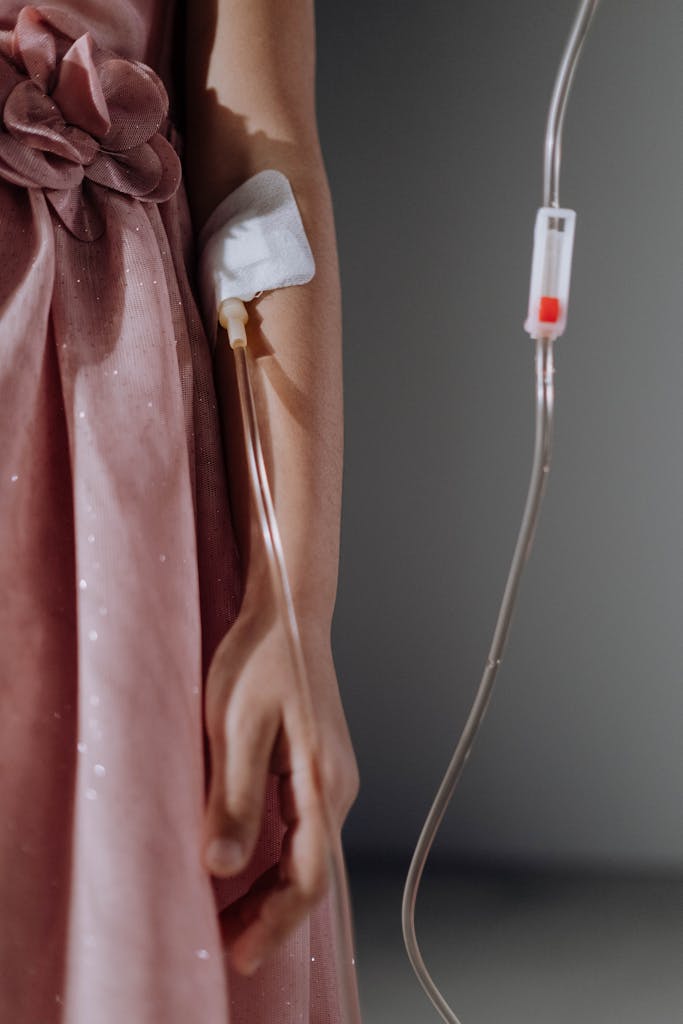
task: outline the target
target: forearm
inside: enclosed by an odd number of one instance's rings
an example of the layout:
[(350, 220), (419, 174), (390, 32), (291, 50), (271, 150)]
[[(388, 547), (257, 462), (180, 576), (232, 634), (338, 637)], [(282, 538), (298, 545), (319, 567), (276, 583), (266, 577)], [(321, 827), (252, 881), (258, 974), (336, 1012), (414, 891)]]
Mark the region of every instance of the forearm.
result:
[[(309, 284), (272, 292), (249, 306), (248, 343), (258, 371), (253, 375), (257, 410), (267, 466), (297, 609), (301, 614), (330, 623), (336, 589), (339, 546), (342, 446), (342, 399), (339, 288), (329, 203), (322, 186), (317, 194), (297, 195), (317, 265), (315, 278)], [(257, 601), (263, 581), (263, 546), (248, 493), (242, 437), (233, 417), (228, 443), (233, 503), (243, 552), (247, 554), (247, 583), (256, 589)], [(222, 404), (236, 411), (237, 399), (232, 370), (234, 358), (222, 331), (217, 361), (217, 383)]]
[[(331, 201), (306, 88), (284, 103), (279, 93), (275, 103), (249, 89), (244, 93), (229, 54), (236, 38), (221, 42), (221, 15), (233, 5), (227, 1), (219, 15), (209, 57), (202, 68), (196, 49), (188, 67), (187, 173), (196, 222), (200, 225), (218, 200), (247, 177), (269, 166), (283, 171), (290, 180), (316, 261), (316, 275), (311, 283), (270, 293), (250, 305), (249, 345), (256, 362), (255, 386), (257, 407), (269, 473), (297, 610), (302, 616), (328, 628), (332, 612), (337, 579), (341, 490), (342, 424), (341, 319), (337, 260)], [(267, 576), (246, 474), (231, 353), (221, 331), (216, 362), (217, 389), (227, 424), (226, 439), (233, 509), (246, 568), (247, 592), (258, 605)], [(305, 19), (294, 27), (300, 35), (308, 23)], [(252, 0), (255, 6), (268, 0)]]

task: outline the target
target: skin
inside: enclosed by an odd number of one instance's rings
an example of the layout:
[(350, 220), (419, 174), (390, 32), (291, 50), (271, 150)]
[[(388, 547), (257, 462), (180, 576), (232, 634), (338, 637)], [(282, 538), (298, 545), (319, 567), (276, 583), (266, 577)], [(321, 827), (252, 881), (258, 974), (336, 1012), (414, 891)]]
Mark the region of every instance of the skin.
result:
[(186, 138), (186, 178), (195, 227), (199, 229), (217, 202), (247, 178), (265, 168), (280, 169), (290, 180), (317, 264), (312, 283), (267, 294), (249, 305), (248, 345), (256, 361), (255, 383), (257, 411), (311, 687), (311, 696), (321, 755), (316, 769), (304, 708), (292, 674), (285, 633), (277, 616), (259, 530), (249, 492), (232, 362), (233, 357), (221, 332), (216, 357), (217, 390), (224, 415), (233, 513), (244, 565), (245, 593), (237, 620), (216, 651), (206, 682), (206, 719), (211, 751), (211, 781), (203, 838), (203, 862), (214, 874), (226, 877), (242, 870), (251, 858), (260, 828), (268, 773), (278, 775), (282, 810), (288, 827), (279, 863), (223, 914), (221, 923), (227, 952), (236, 970), (250, 975), (324, 895), (329, 884), (321, 798), (327, 800), (338, 831), (358, 793), (358, 770), (342, 705), (331, 650), (330, 629), (337, 584), (343, 441), (342, 424), (341, 305), (332, 206), (317, 133), (314, 90), (314, 21), (312, 0), (191, 0), (187, 13)]

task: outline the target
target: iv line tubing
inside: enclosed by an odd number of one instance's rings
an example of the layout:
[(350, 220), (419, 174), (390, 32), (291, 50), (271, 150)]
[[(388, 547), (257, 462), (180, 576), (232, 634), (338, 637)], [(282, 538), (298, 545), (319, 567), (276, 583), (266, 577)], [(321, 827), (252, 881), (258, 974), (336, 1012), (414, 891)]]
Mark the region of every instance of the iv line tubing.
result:
[[(528, 494), (517, 542), (484, 672), (465, 726), (431, 807), (416, 846), (405, 882), (402, 906), (402, 930), (407, 953), (417, 978), (445, 1024), (461, 1023), (435, 984), (424, 962), (417, 940), (415, 926), (415, 908), (418, 889), (427, 858), (448, 805), (469, 757), (479, 728), (486, 712), (507, 639), (523, 570), (530, 553), (550, 465), (552, 445), (554, 400), (554, 374), (553, 341), (537, 337), (535, 345), (536, 387), (536, 419), (534, 456)], [(599, 0), (581, 0), (559, 67), (550, 104), (545, 137), (543, 194), (545, 206), (559, 207), (559, 181), (562, 145), (562, 131), (569, 93), (580, 54)]]
[(425, 991), (446, 1024), (461, 1024), (433, 981), (422, 958), (416, 936), (414, 919), (417, 891), (426, 861), (440, 823), (469, 756), (478, 730), (487, 708), (506, 641), (523, 568), (530, 552), (550, 463), (553, 419), (553, 350), (551, 341), (539, 339), (536, 343), (536, 434), (534, 458), (527, 500), (521, 527), (496, 626), (493, 640), (480, 685), (465, 726), (422, 830), (411, 862), (404, 889), (402, 909), (403, 936), (410, 961)]
[(562, 148), (562, 134), (567, 103), (577, 64), (594, 15), (597, 9), (599, 0), (582, 0), (568, 39), (557, 74), (548, 114), (545, 139), (543, 205), (547, 207), (559, 207), (559, 185)]
[(342, 1024), (355, 1024), (355, 984), (351, 969), (354, 963), (352, 951), (354, 947), (352, 925), (347, 909), (350, 905), (348, 884), (340, 835), (334, 824), (320, 778), (320, 750), (308, 678), (279, 529), (276, 518), (261, 444), (246, 347), (234, 347), (234, 352), (240, 405), (250, 482), (269, 565), (272, 581), (282, 620), (285, 625), (293, 668), (303, 710), (313, 772), (323, 813), (328, 843), (328, 869), (333, 899), (337, 963), (341, 960), (340, 998)]

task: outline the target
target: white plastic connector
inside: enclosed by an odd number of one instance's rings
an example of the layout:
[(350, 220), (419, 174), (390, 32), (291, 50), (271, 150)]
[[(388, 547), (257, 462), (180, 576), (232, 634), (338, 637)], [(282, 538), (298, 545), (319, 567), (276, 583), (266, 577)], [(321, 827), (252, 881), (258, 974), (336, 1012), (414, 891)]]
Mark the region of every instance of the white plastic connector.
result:
[(574, 210), (549, 207), (541, 207), (537, 213), (534, 235), (534, 247), (531, 276), (528, 312), (524, 328), (532, 337), (554, 340), (562, 335), (566, 328), (576, 214)]
[(218, 322), (215, 314), (222, 302), (234, 298), (248, 303), (260, 293), (309, 282), (315, 274), (315, 262), (289, 180), (278, 170), (264, 170), (250, 178), (227, 196), (215, 209), (202, 229), (198, 241), (198, 281), (206, 328), (211, 350), (215, 349)]
[(222, 327), (226, 330), (230, 344), (233, 349), (240, 347), (247, 348), (247, 340), (245, 326), (248, 321), (248, 315), (245, 305), (240, 299), (231, 298), (222, 301), (218, 310), (218, 319)]

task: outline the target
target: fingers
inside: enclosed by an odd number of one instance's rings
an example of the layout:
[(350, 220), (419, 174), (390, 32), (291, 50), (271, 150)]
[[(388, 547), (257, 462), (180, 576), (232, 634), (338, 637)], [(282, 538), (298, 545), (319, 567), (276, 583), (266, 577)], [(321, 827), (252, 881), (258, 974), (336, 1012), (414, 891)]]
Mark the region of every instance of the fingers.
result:
[[(264, 640), (236, 669), (231, 651), (227, 646), (222, 659), (215, 659), (207, 681), (206, 721), (211, 746), (212, 772), (205, 823), (204, 861), (211, 872), (224, 878), (241, 872), (251, 859), (261, 829), (268, 770), (280, 776), (280, 810), (287, 829), (278, 863), (262, 875), (247, 892), (221, 915), (224, 943), (235, 969), (249, 975), (294, 930), (324, 895), (329, 881), (329, 854), (326, 818), (329, 813), (336, 824), (341, 787), (336, 785), (338, 762), (346, 764), (344, 743), (338, 740), (338, 716), (316, 713), (316, 728), (311, 728), (310, 716), (293, 689), (283, 688), (280, 677), (283, 658), (281, 636)], [(326, 759), (316, 753), (321, 720), (329, 725), (325, 746)]]
[(225, 877), (238, 873), (245, 867), (251, 857), (260, 831), (265, 793), (271, 753), (280, 725), (279, 717), (271, 709), (261, 708), (234, 700), (229, 706), (224, 728), (211, 737), (212, 777), (206, 816), (205, 864), (214, 875)]
[(293, 772), (283, 777), (280, 787), (282, 816), (289, 826), (285, 835), (279, 863), (259, 878), (248, 892), (225, 911), (221, 919), (224, 940), (229, 950), (233, 966), (243, 974), (252, 974), (262, 962), (306, 916), (324, 895), (329, 881), (328, 843), (323, 812), (317, 787), (315, 766), (304, 763), (297, 766)]

